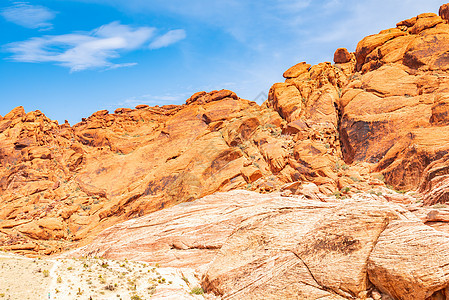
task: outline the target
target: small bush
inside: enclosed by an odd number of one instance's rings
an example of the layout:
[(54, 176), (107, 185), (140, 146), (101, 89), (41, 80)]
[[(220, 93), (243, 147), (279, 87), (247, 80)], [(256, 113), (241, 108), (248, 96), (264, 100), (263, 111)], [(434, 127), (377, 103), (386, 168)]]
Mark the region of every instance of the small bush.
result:
[(375, 176), (377, 179), (383, 182), (385, 182), (385, 178), (383, 174), (379, 174)]
[(336, 193), (335, 191), (332, 195), (336, 197), (338, 199), (342, 198), (341, 197), (341, 194), (338, 190)]
[(45, 277), (49, 277), (50, 273), (49, 270), (43, 270), (42, 272), (44, 276)]
[(347, 186), (341, 189), (342, 194), (343, 193), (348, 193), (350, 191), (350, 187), (347, 187)]
[(355, 182), (360, 182), (360, 179), (356, 177), (351, 176), (350, 179), (354, 181)]
[(200, 295), (204, 294), (204, 292), (202, 288), (200, 287), (195, 287), (191, 290), (190, 294)]
[(434, 205), (431, 207), (437, 209), (442, 208), (446, 208), (447, 206), (447, 205), (442, 203), (438, 203)]

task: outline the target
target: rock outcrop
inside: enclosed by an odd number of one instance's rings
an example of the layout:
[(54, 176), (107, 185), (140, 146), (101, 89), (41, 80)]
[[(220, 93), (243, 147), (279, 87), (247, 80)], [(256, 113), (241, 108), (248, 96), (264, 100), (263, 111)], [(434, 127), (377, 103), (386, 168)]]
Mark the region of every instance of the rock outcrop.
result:
[[(111, 113), (105, 110), (99, 111), (75, 125), (59, 124), (38, 111), (26, 113), (20, 106), (0, 119), (0, 248), (23, 253), (48, 254), (87, 244), (102, 230), (120, 222), (219, 192), (244, 189), (265, 193), (280, 190), (287, 194), (304, 194), (313, 199), (318, 191), (328, 197), (347, 198), (361, 192), (382, 193), (392, 201), (409, 203), (423, 201), (424, 205), (444, 205), (448, 200), (449, 101), (447, 95), (449, 88), (447, 60), (449, 29), (446, 6), (441, 6), (440, 15), (424, 14), (398, 23), (395, 27), (367, 37), (360, 41), (354, 54), (341, 47), (334, 54), (335, 65), (327, 62), (312, 66), (302, 61), (284, 72), (285, 82), (273, 84), (266, 102), (261, 105), (239, 98), (234, 92), (226, 90), (196, 93), (186, 100), (186, 104), (150, 107), (142, 104), (133, 109), (120, 108)], [(414, 190), (405, 196), (398, 196), (391, 189), (403, 192)]]
[(362, 39), (353, 53), (341, 47), (334, 54), (334, 64), (326, 62), (315, 65), (300, 62), (283, 73), (285, 81), (272, 85), (267, 99), (262, 105), (240, 98), (230, 90), (194, 93), (183, 105), (156, 106), (138, 105), (135, 109), (119, 108), (113, 113), (102, 110), (72, 126), (52, 121), (39, 111), (27, 112), (20, 106), (0, 118), (0, 249), (30, 255), (64, 252), (62, 257), (91, 256), (138, 260), (195, 271), (208, 296), (226, 299), (449, 299), (449, 73), (449, 6), (443, 4), (438, 15), (427, 13), (399, 22), (396, 26)]
[[(446, 172), (448, 147), (447, 132), (447, 93), (449, 86), (447, 79), (448, 63), (445, 59), (449, 46), (445, 41), (449, 34), (449, 27), (445, 18), (446, 6), (441, 6), (440, 16), (428, 13), (398, 23), (396, 27), (365, 38), (359, 42), (355, 53), (351, 54), (344, 48), (338, 49), (334, 56), (335, 65), (324, 63), (313, 66), (306, 72), (298, 73), (297, 77), (288, 76), (285, 83), (277, 83), (272, 88), (266, 105), (273, 108), (288, 122), (282, 132), (293, 136), (295, 147), (303, 149), (300, 145), (306, 142), (319, 149), (320, 142), (333, 151), (334, 161), (322, 154), (315, 159), (303, 160), (315, 170), (320, 170), (330, 185), (343, 180), (334, 176), (335, 172), (329, 172), (329, 167), (341, 163), (338, 158), (342, 158), (349, 167), (362, 163), (370, 164), (370, 171), (382, 173), (384, 182), (398, 190), (418, 190), (426, 195), (424, 204), (446, 203)], [(318, 137), (311, 135), (312, 128), (323, 134)], [(321, 166), (328, 166), (327, 171), (317, 167), (318, 162)], [(321, 182), (315, 178), (314, 182), (321, 186)]]
[[(383, 197), (376, 197), (370, 194), (361, 194), (350, 200), (326, 202), (309, 200), (302, 196), (286, 197), (277, 193), (265, 194), (237, 190), (224, 193), (219, 193), (191, 202), (182, 204), (116, 225), (102, 232), (93, 243), (64, 255), (65, 257), (94, 256), (117, 259), (141, 260), (166, 267), (178, 267), (195, 269), (202, 282), (203, 290), (226, 299), (363, 299), (375, 295), (390, 295), (396, 299), (444, 299), (449, 284), (449, 235), (423, 224), (419, 218), (400, 205), (390, 203)], [(323, 195), (316, 194), (316, 198), (327, 198)]]
[(117, 109), (114, 115), (102, 110), (72, 127), (67, 124), (59, 125), (38, 111), (25, 113), (22, 107), (16, 108), (0, 121), (0, 192), (0, 244), (7, 247), (32, 240), (40, 240), (44, 243), (36, 242), (35, 249), (43, 253), (49, 253), (70, 245), (70, 241), (82, 240), (117, 222), (121, 221), (182, 202), (192, 200), (214, 192), (242, 188), (270, 191), (291, 180), (283, 176), (273, 176), (272, 169), (279, 168), (285, 158), (273, 145), (288, 146), (288, 139), (279, 137), (283, 120), (274, 110), (260, 108), (256, 103), (238, 98), (234, 92), (223, 90), (215, 92), (194, 94), (183, 106), (148, 107), (140, 106), (135, 109)]

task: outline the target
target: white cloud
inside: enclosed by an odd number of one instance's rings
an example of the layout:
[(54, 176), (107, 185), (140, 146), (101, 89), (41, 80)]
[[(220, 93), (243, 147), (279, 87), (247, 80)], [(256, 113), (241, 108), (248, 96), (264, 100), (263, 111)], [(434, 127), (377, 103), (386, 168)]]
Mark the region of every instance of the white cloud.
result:
[(16, 61), (37, 63), (40, 62), (49, 62), (70, 68), (71, 71), (77, 71), (94, 68), (107, 68), (112, 69), (122, 67), (135, 65), (136, 63), (115, 64), (109, 60), (120, 57), (121, 52), (134, 50), (142, 47), (153, 35), (155, 28), (145, 27), (133, 28), (129, 26), (120, 24), (119, 22), (113, 22), (89, 32), (81, 33), (75, 33), (62, 35), (37, 37), (24, 41), (12, 43), (6, 45), (6, 50), (14, 54), (10, 58)]
[(174, 104), (176, 103), (180, 104), (190, 97), (192, 93), (180, 93), (176, 94), (170, 93), (159, 95), (146, 94), (136, 97), (131, 97), (113, 104), (109, 107), (134, 107), (141, 104), (145, 104), (153, 106), (158, 105)]
[(183, 29), (180, 29), (176, 30), (172, 30), (161, 36), (160, 36), (153, 41), (149, 46), (150, 49), (157, 49), (161, 48), (166, 47), (186, 38), (186, 34), (184, 30)]
[(15, 2), (13, 6), (2, 9), (0, 13), (6, 20), (27, 28), (35, 29), (46, 30), (52, 29), (52, 23), (48, 22), (55, 17), (55, 12), (45, 7), (37, 5), (31, 5), (26, 2)]

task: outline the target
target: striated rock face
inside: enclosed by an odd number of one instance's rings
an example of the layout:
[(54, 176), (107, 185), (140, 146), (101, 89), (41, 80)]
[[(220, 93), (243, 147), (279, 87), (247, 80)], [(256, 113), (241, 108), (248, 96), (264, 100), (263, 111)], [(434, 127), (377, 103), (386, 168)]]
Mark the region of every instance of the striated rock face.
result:
[[(195, 268), (205, 291), (229, 299), (350, 299), (381, 295), (390, 295), (397, 299), (444, 299), (449, 281), (449, 234), (441, 232), (423, 224), (419, 218), (401, 206), (387, 202), (385, 198), (362, 193), (350, 200), (327, 202), (308, 200), (303, 197), (284, 197), (275, 193), (263, 195), (258, 193), (238, 190), (224, 193), (219, 193), (116, 225), (103, 232), (89, 245), (66, 254), (65, 257), (94, 256), (117, 259), (135, 259), (160, 264), (165, 267)], [(317, 193), (316, 198), (326, 199), (324, 195)]]
[(261, 105), (239, 98), (234, 92), (226, 90), (196, 93), (186, 100), (186, 104), (155, 107), (140, 105), (134, 109), (120, 108), (111, 113), (105, 110), (99, 111), (76, 125), (59, 124), (38, 111), (26, 113), (21, 106), (0, 118), (0, 246), (4, 249), (27, 253), (51, 253), (89, 243), (101, 230), (123, 221), (222, 191), (245, 189), (264, 193), (281, 190), (286, 194), (303, 194), (314, 200), (317, 192), (339, 198), (350, 197), (359, 192), (387, 193), (386, 185), (397, 190), (416, 190), (414, 195), (389, 197), (391, 201), (408, 203), (422, 201), (426, 205), (443, 205), (448, 201), (449, 89), (447, 60), (449, 29), (446, 16), (447, 6), (441, 6), (440, 15), (424, 14), (398, 23), (396, 27), (364, 38), (353, 54), (342, 47), (335, 52), (333, 64), (326, 62), (312, 66), (302, 61), (284, 72), (285, 81), (271, 86), (267, 100)]

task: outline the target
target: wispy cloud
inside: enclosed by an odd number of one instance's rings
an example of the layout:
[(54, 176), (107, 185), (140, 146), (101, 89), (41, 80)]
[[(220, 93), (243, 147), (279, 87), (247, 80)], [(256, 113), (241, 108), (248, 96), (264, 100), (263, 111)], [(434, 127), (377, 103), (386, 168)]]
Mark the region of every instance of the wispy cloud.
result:
[[(141, 48), (154, 36), (155, 28), (149, 27), (143, 27), (133, 28), (129, 26), (120, 24), (119, 22), (113, 22), (89, 32), (81, 32), (61, 35), (37, 37), (24, 41), (16, 42), (6, 45), (6, 51), (14, 53), (10, 58), (16, 61), (37, 63), (44, 62), (48, 62), (70, 68), (71, 72), (94, 68), (102, 68), (113, 69), (121, 67), (126, 67), (135, 65), (137, 63), (131, 63), (117, 64), (110, 61), (113, 59), (119, 58), (121, 53)], [(182, 30), (173, 30), (155, 39), (153, 43), (153, 49), (164, 47), (174, 43), (185, 37), (185, 32)]]
[(141, 104), (153, 105), (170, 104), (179, 104), (183, 103), (186, 99), (190, 97), (191, 93), (178, 93), (180, 94), (166, 93), (168, 94), (157, 95), (147, 94), (135, 97), (131, 97), (110, 105), (112, 107), (134, 107)]
[[(70, 68), (71, 72), (95, 68), (110, 69), (133, 66), (137, 64), (136, 62), (126, 63), (115, 63), (111, 61), (120, 57), (122, 53), (142, 48), (153, 38), (156, 28), (150, 27), (140, 27), (134, 28), (130, 26), (121, 24), (117, 21), (102, 26), (89, 32), (77, 32), (69, 34), (59, 35), (48, 35), (40, 37), (36, 37), (23, 41), (11, 43), (5, 46), (6, 51), (13, 53), (10, 59), (21, 62), (39, 63), (43, 63), (47, 62)], [(154, 39), (150, 48), (155, 49), (168, 46), (186, 37), (184, 30), (172, 30), (165, 34)]]
[(31, 5), (26, 2), (15, 2), (13, 6), (8, 7), (1, 10), (0, 13), (6, 20), (27, 28), (43, 30), (50, 30), (53, 26), (51, 22), (48, 21), (52, 20), (55, 16), (55, 12), (43, 6), (35, 5)]
[(166, 47), (173, 44), (186, 38), (186, 34), (184, 30), (183, 29), (179, 29), (177, 30), (172, 30), (161, 36), (160, 36), (153, 41), (149, 46), (150, 49), (157, 49), (161, 48)]

